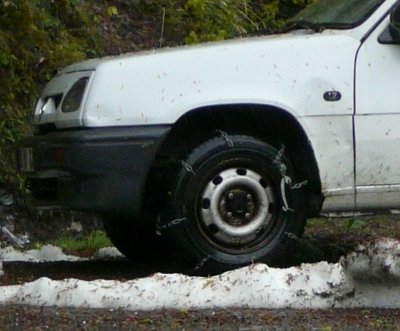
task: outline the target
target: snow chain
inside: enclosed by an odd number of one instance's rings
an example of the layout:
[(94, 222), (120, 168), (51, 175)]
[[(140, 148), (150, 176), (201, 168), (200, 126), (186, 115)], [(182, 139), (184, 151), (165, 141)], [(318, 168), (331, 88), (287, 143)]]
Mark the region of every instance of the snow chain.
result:
[(280, 187), (281, 195), (283, 204), (282, 208), (284, 212), (290, 211), (294, 212), (294, 210), (290, 208), (287, 201), (286, 192), (286, 185), (291, 186), (292, 181), (290, 177), (286, 175), (287, 169), (286, 165), (281, 161), (281, 160), (284, 154), (286, 148), (283, 144), (282, 147), (278, 152), (273, 162), (277, 166), (280, 173), (282, 177)]
[(217, 130), (218, 134), (219, 132), (221, 136), (225, 141), (228, 145), (228, 146), (232, 148), (233, 146), (234, 148), (234, 143), (227, 133), (221, 130)]
[(193, 167), (186, 162), (182, 160), (181, 163), (182, 167), (188, 172), (194, 175), (195, 175), (195, 171), (194, 171)]
[(296, 184), (292, 186), (291, 187), (292, 190), (296, 190), (299, 189), (308, 184), (308, 180), (303, 180), (305, 181)]
[(178, 225), (187, 220), (185, 219), (187, 218), (179, 218), (181, 219), (176, 219), (169, 222), (165, 224), (161, 225), (159, 221), (157, 225), (156, 226), (156, 234), (160, 236), (162, 235), (162, 231), (169, 229)]
[(273, 163), (277, 165), (279, 171), (282, 177), (280, 187), (283, 204), (282, 208), (285, 212), (289, 211), (294, 212), (295, 210), (289, 207), (286, 194), (286, 186), (289, 186), (291, 190), (295, 190), (299, 189), (308, 184), (308, 181), (306, 180), (302, 182), (292, 185), (292, 179), (288, 176), (287, 175), (287, 167), (281, 160), (284, 154), (286, 148), (283, 144), (282, 147), (278, 152), (273, 162)]
[(198, 271), (205, 266), (206, 263), (210, 260), (210, 256), (208, 256), (204, 258), (194, 267), (196, 268), (193, 268), (193, 271)]

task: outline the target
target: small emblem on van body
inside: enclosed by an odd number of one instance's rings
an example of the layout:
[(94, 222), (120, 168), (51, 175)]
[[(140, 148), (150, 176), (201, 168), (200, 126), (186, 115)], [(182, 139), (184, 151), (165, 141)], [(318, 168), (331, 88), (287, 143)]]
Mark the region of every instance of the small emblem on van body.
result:
[(342, 96), (340, 92), (338, 91), (336, 91), (332, 90), (334, 91), (329, 91), (325, 92), (323, 96), (325, 100), (329, 102), (338, 101), (340, 100)]

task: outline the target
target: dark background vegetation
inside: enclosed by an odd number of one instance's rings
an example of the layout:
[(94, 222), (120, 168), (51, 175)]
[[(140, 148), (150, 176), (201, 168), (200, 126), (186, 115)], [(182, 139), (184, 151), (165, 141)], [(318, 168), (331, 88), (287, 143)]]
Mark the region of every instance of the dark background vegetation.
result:
[(15, 144), (21, 136), (30, 132), (29, 123), (33, 108), (40, 92), (43, 87), (61, 67), (84, 59), (147, 49), (220, 40), (257, 33), (268, 33), (282, 26), (286, 20), (311, 0), (120, 0), (0, 0), (0, 184), (15, 187), (23, 182), (16, 177), (13, 153)]

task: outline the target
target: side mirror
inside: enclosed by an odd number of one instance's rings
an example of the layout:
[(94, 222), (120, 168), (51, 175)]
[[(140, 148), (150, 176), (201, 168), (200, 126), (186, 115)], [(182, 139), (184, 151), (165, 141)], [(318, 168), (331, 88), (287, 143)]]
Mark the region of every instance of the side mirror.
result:
[(400, 6), (398, 6), (391, 12), (390, 17), (390, 22), (389, 31), (392, 38), (395, 43), (400, 43)]
[(385, 29), (383, 33), (379, 36), (378, 41), (383, 44), (385, 44), (400, 45), (400, 6), (396, 6), (392, 11), (390, 15), (390, 23), (387, 29)]

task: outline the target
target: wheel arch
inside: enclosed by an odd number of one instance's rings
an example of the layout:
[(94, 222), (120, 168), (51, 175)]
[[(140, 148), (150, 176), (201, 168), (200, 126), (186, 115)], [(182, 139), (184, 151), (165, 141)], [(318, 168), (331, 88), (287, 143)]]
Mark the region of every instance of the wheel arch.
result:
[(252, 104), (241, 104), (237, 105), (226, 105), (210, 106), (194, 109), (186, 113), (175, 122), (159, 150), (157, 154), (156, 161), (150, 172), (146, 187), (146, 195), (153, 196), (155, 188), (160, 189), (160, 180), (171, 177), (164, 172), (174, 164), (179, 164), (192, 149), (209, 137), (225, 134), (239, 134), (252, 136), (270, 144), (281, 150), (283, 145), (296, 171), (296, 178), (300, 181), (307, 181), (305, 188), (308, 217), (316, 216), (320, 211), (323, 200), (319, 170), (313, 149), (305, 132), (298, 120), (290, 113), (285, 110), (271, 106)]

